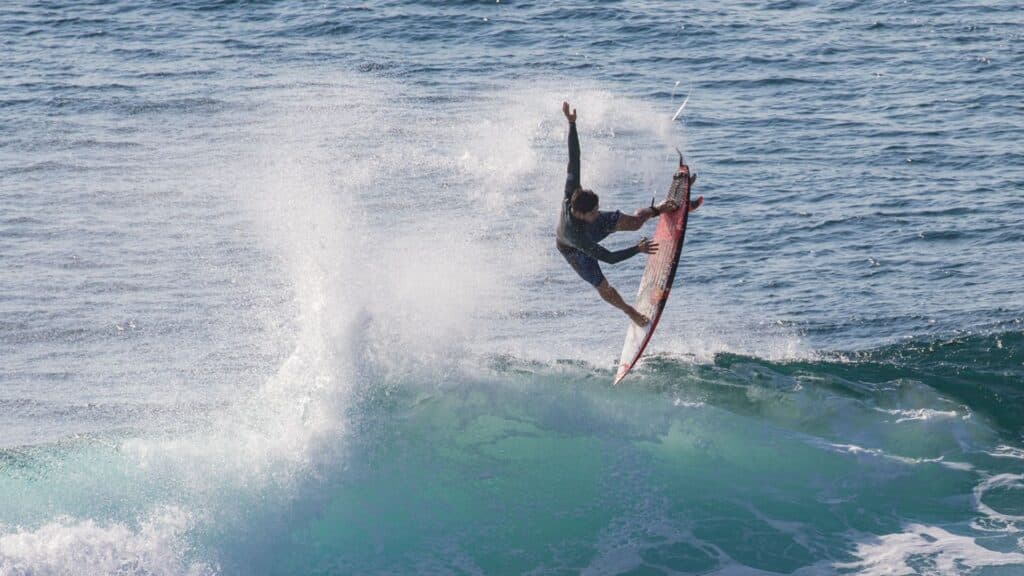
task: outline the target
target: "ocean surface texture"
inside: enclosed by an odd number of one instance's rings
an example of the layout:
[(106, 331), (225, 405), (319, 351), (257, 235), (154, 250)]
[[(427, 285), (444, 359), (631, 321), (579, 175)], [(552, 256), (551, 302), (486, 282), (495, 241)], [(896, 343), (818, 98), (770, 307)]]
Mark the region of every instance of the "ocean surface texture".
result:
[[(176, 0), (92, 2), (6, 0), (0, 6), (0, 576), (437, 574), (1024, 575), (1024, 14), (1020, 2), (847, 0), (563, 2), (535, 0), (310, 2)], [(668, 190), (678, 145), (699, 177), (693, 190), (708, 200), (692, 217), (674, 291), (645, 363), (620, 386), (610, 386), (628, 322), (570, 270), (553, 245), (567, 157), (563, 99), (578, 109), (584, 185), (599, 192), (602, 208), (630, 213)], [(603, 267), (610, 282), (632, 301), (645, 258)], [(641, 231), (613, 235), (603, 244), (617, 250), (654, 233), (651, 222)]]

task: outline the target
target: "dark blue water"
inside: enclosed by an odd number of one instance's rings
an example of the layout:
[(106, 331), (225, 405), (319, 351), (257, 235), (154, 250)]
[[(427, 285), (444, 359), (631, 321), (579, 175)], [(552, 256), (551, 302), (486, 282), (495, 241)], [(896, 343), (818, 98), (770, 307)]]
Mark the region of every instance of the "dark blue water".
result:
[[(889, 2), (537, 3), (495, 2), (368, 3), (338, 6), (293, 2), (5, 3), (0, 14), (0, 574), (332, 574), (405, 573), (1018, 574), (1024, 571), (1024, 297), (1024, 46), (1024, 12), (1014, 2), (913, 4)], [(618, 389), (610, 385), (627, 322), (566, 267), (552, 243), (566, 161), (563, 99), (578, 109), (584, 180), (608, 209), (634, 210), (667, 190), (678, 145), (699, 177), (693, 190), (708, 199), (691, 220), (676, 286), (645, 364)], [(629, 301), (645, 261), (639, 256), (604, 271)], [(613, 249), (634, 243), (641, 233), (622, 233), (604, 242)]]

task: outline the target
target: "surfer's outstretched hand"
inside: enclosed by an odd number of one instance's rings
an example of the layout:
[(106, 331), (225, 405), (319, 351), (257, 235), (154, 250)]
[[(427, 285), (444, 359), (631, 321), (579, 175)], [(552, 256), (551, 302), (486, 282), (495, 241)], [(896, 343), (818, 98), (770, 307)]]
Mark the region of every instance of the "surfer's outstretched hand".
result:
[(648, 238), (643, 238), (637, 245), (638, 251), (648, 254), (655, 254), (658, 249), (658, 244), (647, 239)]
[(674, 211), (678, 209), (679, 205), (675, 202), (671, 200), (664, 200), (661, 204), (657, 206), (657, 213), (669, 213)]
[(569, 122), (572, 123), (576, 121), (577, 114), (576, 113), (576, 109), (574, 108), (570, 110), (570, 106), (567, 101), (563, 101), (562, 109), (563, 113)]
[[(635, 211), (635, 215), (645, 221), (660, 214), (673, 212), (680, 206), (671, 200), (666, 200), (657, 206), (652, 205)], [(628, 228), (632, 230), (636, 228)]]

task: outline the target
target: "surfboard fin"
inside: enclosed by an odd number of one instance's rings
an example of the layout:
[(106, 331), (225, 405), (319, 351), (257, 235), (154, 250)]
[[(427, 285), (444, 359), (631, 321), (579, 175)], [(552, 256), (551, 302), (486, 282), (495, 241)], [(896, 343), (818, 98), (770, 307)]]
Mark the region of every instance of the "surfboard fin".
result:
[(678, 147), (675, 147), (679, 157), (679, 166), (681, 167), (685, 165), (684, 158), (683, 154)]
[(691, 200), (688, 208), (688, 212), (693, 212), (700, 208), (704, 202), (704, 196), (700, 195), (696, 200)]

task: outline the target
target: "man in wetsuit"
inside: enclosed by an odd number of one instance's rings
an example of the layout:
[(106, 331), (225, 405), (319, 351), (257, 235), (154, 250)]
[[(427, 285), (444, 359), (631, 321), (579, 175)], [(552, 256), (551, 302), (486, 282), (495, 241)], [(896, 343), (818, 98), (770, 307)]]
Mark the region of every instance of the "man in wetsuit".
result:
[(606, 249), (598, 243), (613, 232), (638, 230), (648, 219), (663, 212), (676, 209), (675, 205), (667, 201), (656, 207), (652, 206), (637, 210), (632, 216), (616, 211), (598, 211), (599, 198), (593, 191), (582, 189), (580, 175), (580, 151), (576, 123), (576, 109), (570, 110), (569, 102), (563, 102), (562, 111), (569, 123), (569, 159), (565, 189), (560, 218), (556, 233), (556, 246), (575, 271), (585, 280), (595, 287), (604, 300), (624, 312), (635, 324), (645, 326), (650, 320), (624, 301), (614, 287), (610, 286), (599, 267), (598, 260), (611, 264), (625, 260), (641, 252), (649, 254), (655, 254), (659, 245), (644, 238), (634, 246), (613, 252)]

